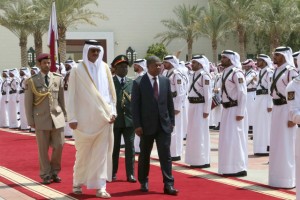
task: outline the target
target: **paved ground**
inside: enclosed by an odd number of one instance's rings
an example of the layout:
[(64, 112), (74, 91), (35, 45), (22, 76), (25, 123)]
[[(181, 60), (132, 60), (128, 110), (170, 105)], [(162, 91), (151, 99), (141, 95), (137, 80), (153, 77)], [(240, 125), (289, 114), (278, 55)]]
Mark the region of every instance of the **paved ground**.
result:
[[(176, 165), (176, 163), (185, 165), (184, 160), (185, 151), (181, 160), (176, 162), (175, 163), (174, 169), (190, 175), (193, 175), (209, 179), (215, 179), (214, 181), (220, 182), (225, 184), (234, 185), (234, 186), (248, 188), (252, 190), (259, 191), (266, 194), (279, 197), (283, 199), (295, 199), (295, 195), (287, 195), (286, 193), (275, 190), (269, 189), (271, 188), (258, 187), (252, 184), (247, 184), (243, 181), (221, 178), (217, 176), (213, 175), (212, 176), (207, 173), (181, 167)], [(268, 183), (268, 156), (262, 157), (258, 157), (253, 155), (253, 145), (252, 140), (248, 139), (248, 151), (249, 155), (248, 166), (248, 176), (240, 178), (241, 179), (267, 185)], [(211, 168), (204, 169), (209, 172), (217, 173), (218, 163), (218, 140), (219, 132), (211, 132)], [(0, 182), (0, 200), (5, 199), (9, 200), (22, 199), (33, 199), (15, 190)], [(154, 146), (152, 157), (157, 157), (156, 147)], [(158, 162), (153, 161), (151, 164), (158, 165)], [(69, 140), (68, 143), (74, 143)], [(296, 191), (294, 189), (287, 191)], [(2, 130), (8, 131), (6, 128)]]

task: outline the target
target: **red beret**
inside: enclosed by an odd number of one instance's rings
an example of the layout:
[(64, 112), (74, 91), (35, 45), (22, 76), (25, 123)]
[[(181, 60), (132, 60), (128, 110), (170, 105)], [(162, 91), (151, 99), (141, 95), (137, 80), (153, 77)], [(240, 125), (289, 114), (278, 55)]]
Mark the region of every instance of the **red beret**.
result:
[(36, 60), (40, 62), (44, 59), (50, 59), (50, 54), (46, 53), (42, 53), (38, 55), (36, 59)]

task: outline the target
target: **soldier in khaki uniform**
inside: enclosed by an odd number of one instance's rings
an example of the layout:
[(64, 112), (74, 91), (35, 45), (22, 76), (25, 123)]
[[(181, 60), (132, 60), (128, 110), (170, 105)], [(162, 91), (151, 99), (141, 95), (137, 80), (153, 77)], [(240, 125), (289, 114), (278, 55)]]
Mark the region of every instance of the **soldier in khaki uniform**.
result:
[[(50, 55), (42, 53), (36, 58), (41, 71), (27, 80), (25, 91), (25, 106), (28, 123), (31, 127), (35, 128), (36, 138), (38, 146), (40, 170), (40, 176), (43, 180), (42, 184), (50, 184), (52, 179), (55, 182), (62, 182), (58, 174), (61, 169), (61, 158), (64, 141), (64, 130), (66, 115), (64, 100), (63, 78), (60, 74), (49, 72), (50, 68)], [(49, 147), (50, 145), (52, 148), (52, 154), (49, 161), (48, 153)]]

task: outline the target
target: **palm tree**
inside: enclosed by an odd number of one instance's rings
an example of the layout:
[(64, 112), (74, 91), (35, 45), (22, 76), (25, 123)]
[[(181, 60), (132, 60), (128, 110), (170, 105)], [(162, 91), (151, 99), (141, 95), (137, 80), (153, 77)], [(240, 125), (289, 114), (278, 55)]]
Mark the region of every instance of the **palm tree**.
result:
[(155, 38), (161, 38), (162, 42), (162, 43), (166, 43), (167, 46), (172, 40), (176, 39), (183, 39), (187, 42), (188, 54), (188, 60), (190, 60), (192, 56), (192, 50), (194, 41), (201, 35), (199, 31), (198, 30), (198, 22), (200, 18), (203, 8), (199, 8), (197, 5), (191, 6), (181, 5), (177, 7), (175, 7), (173, 11), (177, 18), (177, 22), (175, 19), (161, 20), (162, 23), (168, 30), (164, 32), (160, 33), (155, 36)]
[(212, 0), (213, 3), (228, 17), (228, 19), (238, 35), (239, 51), (240, 56), (243, 61), (245, 58), (245, 43), (246, 39), (245, 38), (246, 28), (249, 24), (250, 20), (249, 19), (253, 17), (254, 9), (254, 4), (258, 1), (248, 0)]
[(230, 29), (230, 23), (227, 17), (217, 8), (214, 5), (208, 4), (208, 6), (205, 10), (201, 20), (199, 23), (199, 30), (203, 35), (203, 36), (207, 37), (211, 39), (211, 45), (213, 52), (213, 62), (217, 64), (218, 58), (217, 49), (219, 40), (220, 41), (224, 41), (226, 34), (232, 31), (232, 29)]
[(296, 1), (290, 0), (262, 0), (258, 6), (259, 11), (255, 17), (257, 28), (265, 32), (269, 36), (270, 40), (270, 51), (277, 47), (287, 43), (291, 33), (299, 28), (299, 24), (300, 14)]
[(30, 22), (28, 22), (28, 25), (29, 29), (33, 35), (34, 39), (34, 43), (36, 55), (39, 55), (43, 50), (43, 42), (42, 38), (44, 34), (48, 31), (49, 21), (49, 9), (46, 9), (40, 5), (40, 0), (32, 0), (32, 7), (33, 5), (32, 16)]
[(27, 49), (27, 39), (30, 32), (29, 31), (27, 26), (27, 22), (31, 17), (32, 9), (31, 4), (28, 0), (24, 0), (22, 1), (18, 1), (11, 3), (5, 5), (5, 7), (2, 7), (3, 11), (0, 16), (0, 25), (5, 27), (15, 34), (19, 39), (19, 44), (21, 52), (21, 66), (28, 66)]
[[(61, 62), (65, 62), (66, 58), (66, 33), (68, 28), (72, 27), (76, 28), (79, 23), (87, 23), (92, 25), (96, 25), (92, 19), (97, 18), (107, 20), (108, 18), (103, 14), (99, 12), (89, 10), (89, 9), (84, 8), (88, 5), (93, 4), (98, 6), (97, 0), (56, 0), (56, 11), (58, 27), (58, 39), (59, 47), (58, 51), (60, 55)], [(36, 0), (36, 3), (44, 10), (47, 15), (49, 21), (51, 8), (52, 1), (46, 0)]]

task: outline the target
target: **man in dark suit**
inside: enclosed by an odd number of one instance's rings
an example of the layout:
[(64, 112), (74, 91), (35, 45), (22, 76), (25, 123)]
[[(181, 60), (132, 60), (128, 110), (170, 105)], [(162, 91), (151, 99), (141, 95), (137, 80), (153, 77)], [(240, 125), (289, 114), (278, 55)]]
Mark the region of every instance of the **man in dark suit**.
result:
[(115, 75), (113, 79), (116, 91), (117, 101), (117, 116), (114, 125), (114, 139), (113, 160), (113, 164), (112, 179), (116, 180), (116, 176), (118, 168), (121, 139), (122, 134), (123, 135), (125, 144), (125, 158), (127, 181), (134, 183), (136, 182), (134, 175), (134, 140), (135, 135), (132, 120), (132, 116), (130, 108), (131, 102), (131, 95), (132, 85), (133, 81), (126, 76), (128, 72), (128, 58), (124, 55), (119, 55), (112, 61), (112, 66), (115, 70)]
[(152, 56), (147, 59), (147, 66), (148, 72), (141, 78), (134, 81), (132, 91), (132, 108), (133, 122), (135, 130), (135, 133), (141, 137), (140, 146), (141, 151), (139, 156), (138, 165), (138, 179), (141, 185), (141, 191), (146, 192), (148, 191), (148, 179), (150, 163), (150, 156), (154, 141), (156, 141), (157, 148), (163, 177), (164, 187), (164, 194), (177, 195), (178, 191), (174, 187), (174, 179), (172, 175), (172, 164), (170, 152), (171, 133), (175, 124), (174, 119), (174, 108), (172, 94), (170, 88), (170, 84), (169, 79), (160, 75), (160, 68), (162, 64), (159, 58), (155, 56)]

